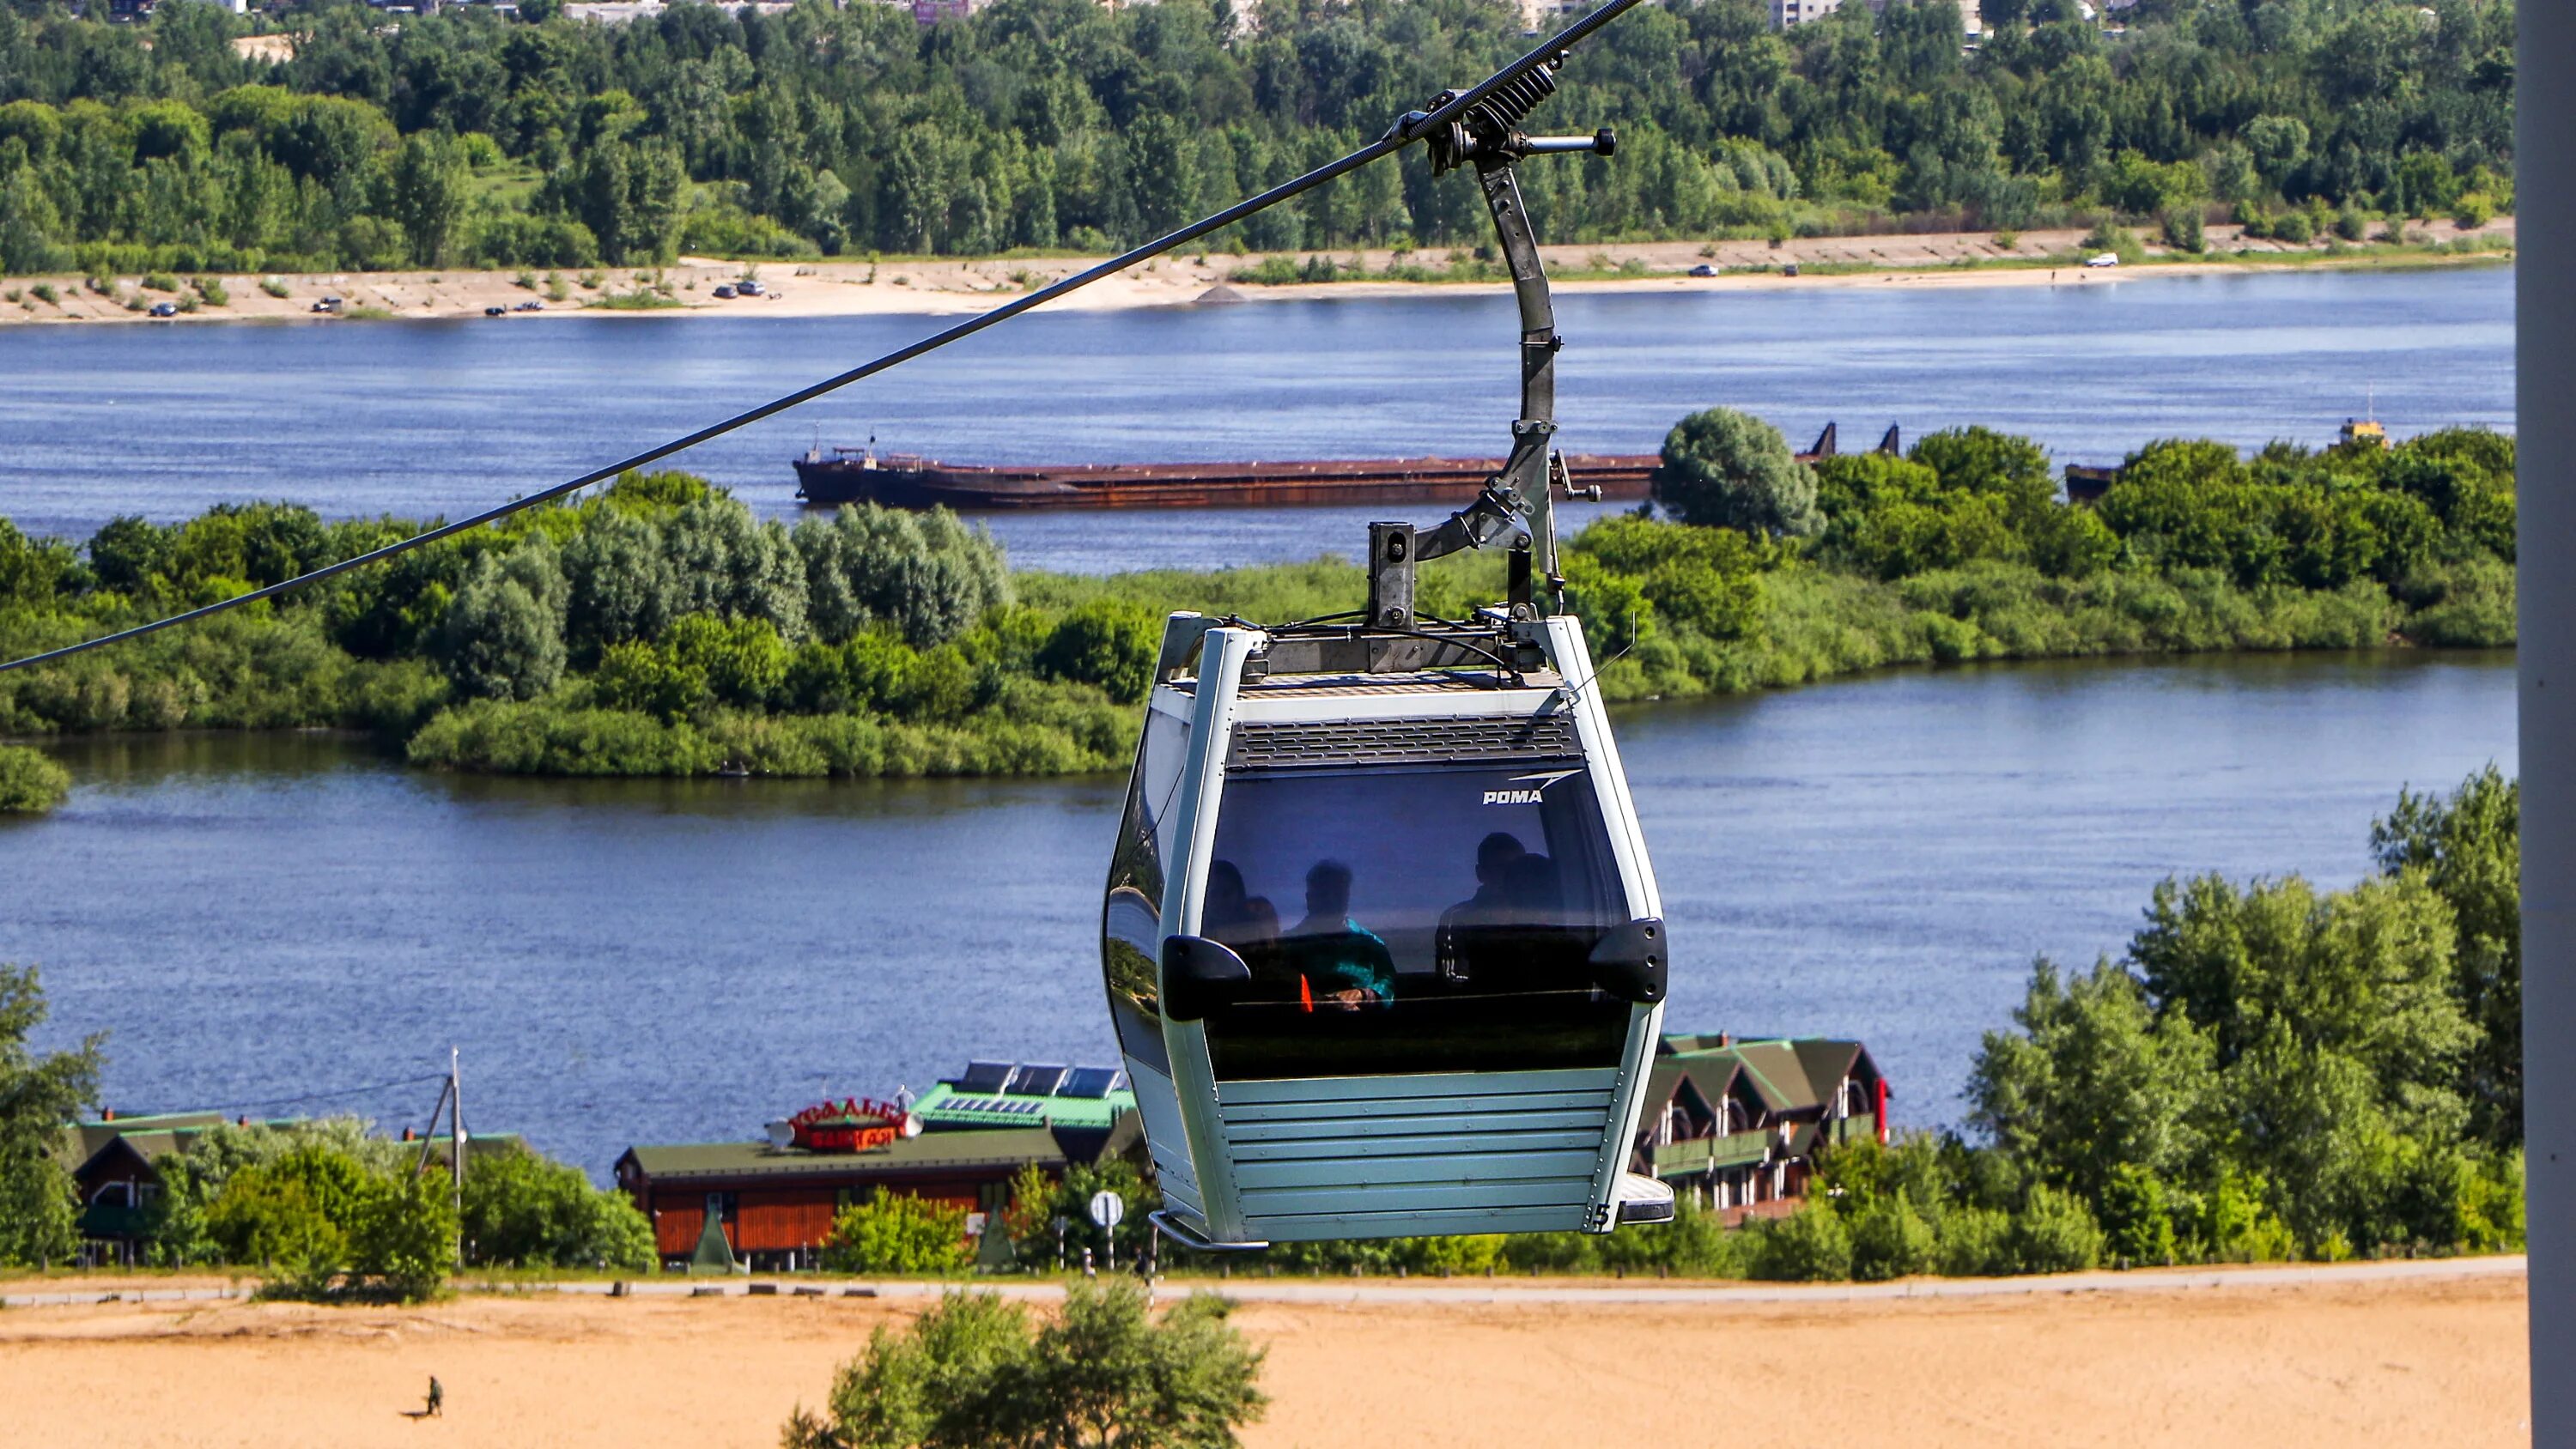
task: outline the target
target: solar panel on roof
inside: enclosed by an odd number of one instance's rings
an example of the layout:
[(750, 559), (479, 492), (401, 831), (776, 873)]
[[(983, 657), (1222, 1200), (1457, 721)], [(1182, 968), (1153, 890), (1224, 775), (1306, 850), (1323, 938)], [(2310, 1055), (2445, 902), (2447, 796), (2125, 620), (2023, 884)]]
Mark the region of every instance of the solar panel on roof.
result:
[(993, 1094), (1001, 1091), (1016, 1069), (1014, 1064), (979, 1061), (972, 1061), (957, 1083), (958, 1089), (967, 1092)]
[(1068, 1068), (1061, 1065), (1024, 1065), (1019, 1067), (1006, 1090), (1011, 1095), (1040, 1097), (1054, 1095)]
[(1057, 1094), (1063, 1097), (1093, 1099), (1104, 1098), (1117, 1087), (1123, 1075), (1121, 1068), (1081, 1067), (1072, 1070)]

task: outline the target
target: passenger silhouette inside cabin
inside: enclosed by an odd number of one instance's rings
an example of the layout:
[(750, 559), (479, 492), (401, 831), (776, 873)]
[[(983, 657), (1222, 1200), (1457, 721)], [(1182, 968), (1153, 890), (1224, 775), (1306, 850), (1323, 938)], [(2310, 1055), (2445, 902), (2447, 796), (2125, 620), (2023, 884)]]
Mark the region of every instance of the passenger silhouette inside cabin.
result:
[(1220, 860), (1210, 863), (1202, 909), (1200, 935), (1240, 950), (1274, 943), (1279, 933), (1278, 912), (1267, 897), (1250, 896), (1241, 870), (1232, 861)]
[(1474, 870), (1479, 885), (1473, 895), (1442, 913), (1435, 947), (1438, 972), (1445, 983), (1482, 992), (1548, 989), (1564, 984), (1556, 981), (1568, 936), (1558, 869), (1552, 858), (1528, 851), (1516, 835), (1493, 831), (1478, 843)]
[(1337, 859), (1317, 861), (1306, 874), (1306, 916), (1290, 930), (1281, 944), (1283, 964), (1296, 976), (1300, 1001), (1312, 1008), (1328, 1006), (1354, 1011), (1369, 1005), (1387, 1006), (1393, 1003), (1395, 965), (1385, 940), (1358, 924), (1350, 916), (1354, 876), (1351, 867)]

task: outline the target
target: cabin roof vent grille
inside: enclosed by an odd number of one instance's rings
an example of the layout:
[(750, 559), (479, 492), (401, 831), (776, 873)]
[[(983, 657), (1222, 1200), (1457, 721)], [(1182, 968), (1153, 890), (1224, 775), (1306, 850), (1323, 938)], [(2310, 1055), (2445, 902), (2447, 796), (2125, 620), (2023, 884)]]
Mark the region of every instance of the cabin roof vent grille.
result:
[(1581, 758), (1570, 714), (1555, 712), (1533, 716), (1483, 716), (1238, 724), (1231, 735), (1229, 770), (1322, 766), (1577, 759)]

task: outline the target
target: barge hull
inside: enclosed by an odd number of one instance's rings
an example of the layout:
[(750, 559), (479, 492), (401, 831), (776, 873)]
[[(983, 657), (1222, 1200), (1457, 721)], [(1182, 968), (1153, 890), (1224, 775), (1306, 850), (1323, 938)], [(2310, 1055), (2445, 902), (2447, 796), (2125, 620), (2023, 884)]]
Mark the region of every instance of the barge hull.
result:
[[(1278, 507), (1466, 502), (1500, 467), (1500, 460), (1423, 459), (1245, 464), (1102, 465), (1016, 469), (886, 461), (868, 465), (848, 458), (794, 460), (803, 499), (820, 506), (862, 502), (912, 509), (939, 507), (976, 512), (1076, 509)], [(1567, 457), (1568, 472), (1578, 490), (1598, 486), (1605, 501), (1635, 502), (1648, 496), (1650, 476), (1660, 460), (1655, 455)]]

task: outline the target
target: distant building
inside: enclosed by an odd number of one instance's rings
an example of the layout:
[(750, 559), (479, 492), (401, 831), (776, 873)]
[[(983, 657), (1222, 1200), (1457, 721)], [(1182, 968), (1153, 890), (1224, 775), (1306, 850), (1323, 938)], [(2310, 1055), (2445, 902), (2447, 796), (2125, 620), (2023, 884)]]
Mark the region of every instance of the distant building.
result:
[(1751, 1216), (1779, 1216), (1795, 1210), (1807, 1196), (1817, 1149), (1863, 1139), (1887, 1140), (1889, 1085), (1861, 1042), (1813, 1038), (1736, 1041), (1732, 1037), (1671, 1035), (1658, 1044), (1630, 1169), (1673, 1185), (1677, 1198), (1723, 1214), (1731, 1225)]
[(1118, 1069), (977, 1062), (908, 1105), (853, 1099), (819, 1104), (771, 1126), (767, 1141), (632, 1147), (615, 1164), (616, 1180), (653, 1224), (658, 1254), (669, 1267), (687, 1263), (714, 1221), (731, 1256), (760, 1271), (812, 1267), (839, 1211), (886, 1191), (965, 1209), (970, 1236), (981, 1237), (989, 1220), (1008, 1206), (1010, 1183), (1028, 1165), (1056, 1178), (1071, 1167), (1142, 1152), (1133, 1094)]
[[(1841, 9), (1847, 0), (1769, 0), (1771, 19), (1774, 29), (1782, 29), (1821, 18)], [(1982, 35), (1981, 0), (1957, 0), (1961, 13), (1965, 33), (1970, 36)], [(1889, 0), (1867, 0), (1873, 13), (1884, 13)]]
[[(185, 1152), (198, 1137), (228, 1120), (221, 1112), (202, 1111), (123, 1117), (108, 1114), (96, 1121), (80, 1122), (65, 1130), (59, 1151), (74, 1178), (82, 1207), (78, 1222), (85, 1260), (93, 1264), (134, 1264), (144, 1244), (150, 1209), (164, 1189), (159, 1165), (173, 1154)], [(483, 1155), (520, 1149), (523, 1140), (516, 1134), (469, 1134), (467, 1141), (468, 1166)], [(406, 1131), (404, 1139), (442, 1171), (449, 1159), (450, 1143), (444, 1136), (420, 1141)], [(255, 1124), (283, 1130), (305, 1119), (266, 1119)], [(254, 1126), (252, 1118), (230, 1118), (236, 1126)]]

